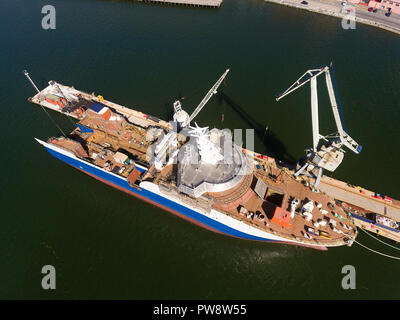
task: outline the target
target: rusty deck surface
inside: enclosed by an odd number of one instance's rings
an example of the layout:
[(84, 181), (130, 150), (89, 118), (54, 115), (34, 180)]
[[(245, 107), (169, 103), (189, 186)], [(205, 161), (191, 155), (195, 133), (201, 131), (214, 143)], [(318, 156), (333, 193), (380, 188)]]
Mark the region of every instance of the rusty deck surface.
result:
[[(374, 198), (375, 193), (367, 189), (351, 185), (339, 180), (325, 176), (322, 176), (318, 189), (319, 189), (331, 197), (357, 206), (370, 211), (393, 218), (397, 221), (400, 221), (400, 201), (393, 199), (390, 202), (382, 199)], [(268, 163), (269, 165), (276, 166), (275, 159), (270, 157), (266, 160), (255, 158), (260, 154), (246, 150), (248, 154), (261, 163)], [(302, 176), (298, 179), (306, 181), (312, 186), (316, 180), (314, 179)], [(295, 172), (288, 169), (285, 169), (292, 174)]]
[[(285, 175), (292, 178), (277, 183), (256, 170), (254, 176), (262, 178), (268, 184), (285, 190), (284, 209), (288, 210), (289, 195), (295, 195), (300, 201), (307, 198), (319, 201), (325, 206), (326, 202), (324, 193), (331, 197), (392, 218), (400, 222), (400, 202), (394, 199), (390, 202), (372, 197), (373, 192), (355, 187), (341, 181), (324, 176), (321, 180), (320, 190), (324, 192), (320, 194), (313, 192), (311, 188), (304, 187), (301, 183), (291, 177), (293, 173), (285, 169)], [(94, 128), (97, 134), (91, 135), (79, 133), (80, 137), (87, 142), (92, 148), (89, 152), (101, 151), (107, 143), (115, 150), (122, 148), (127, 150), (145, 162), (145, 152), (148, 146), (145, 137), (146, 130), (124, 120), (120, 123), (107, 123), (106, 128), (103, 127), (104, 123), (84, 116), (80, 118), (82, 124)], [(58, 84), (67, 95), (90, 101), (98, 101), (111, 108), (128, 119), (131, 117), (133, 121), (138, 121), (149, 126), (160, 127), (167, 131), (172, 128), (167, 122), (111, 102), (93, 94), (88, 94), (70, 87)], [(293, 239), (303, 237), (305, 226), (313, 227), (311, 220), (307, 225), (302, 216), (296, 215), (293, 222), (293, 230), (287, 230), (279, 226), (275, 226), (266, 220), (244, 219), (238, 210), (232, 210), (227, 213), (250, 224), (273, 231)], [(261, 154), (245, 150), (252, 159), (263, 165), (269, 166), (271, 170), (279, 170), (274, 158), (258, 158)], [(245, 203), (251, 210), (262, 212), (263, 201), (254, 193), (248, 194)], [(41, 96), (44, 92), (51, 91), (50, 86), (30, 100), (31, 101), (64, 114), (62, 109), (58, 110), (48, 106)], [(314, 219), (325, 219), (317, 212), (313, 212)], [(328, 223), (323, 229), (331, 235)], [(342, 231), (340, 221), (336, 228)], [(323, 243), (328, 239), (319, 239)], [(69, 145), (67, 149), (75, 146)], [(310, 185), (314, 182), (310, 181)]]
[[(387, 217), (399, 222), (400, 220), (400, 201), (393, 199), (389, 201), (375, 198), (375, 193), (362, 187), (350, 185), (342, 181), (325, 176), (323, 176), (318, 189), (329, 196), (340, 201), (351, 205), (359, 210), (358, 214), (363, 217), (367, 212), (376, 213)], [(378, 225), (358, 219), (354, 216), (353, 220), (356, 226), (400, 243), (400, 233), (380, 227)], [(268, 157), (264, 159), (257, 153), (246, 150), (250, 157), (257, 160), (261, 164), (263, 163), (273, 167), (277, 168), (276, 163), (274, 158)], [(307, 182), (310, 186), (314, 184), (315, 180), (311, 178), (302, 176), (297, 180)], [(288, 174), (293, 175), (294, 171), (285, 168), (285, 170)]]
[[(310, 244), (324, 244), (343, 243), (345, 237), (350, 238), (355, 236), (356, 230), (354, 225), (343, 210), (337, 206), (332, 210), (328, 208), (328, 203), (333, 201), (323, 193), (315, 193), (290, 176), (275, 167), (269, 166), (269, 172), (265, 172), (263, 168), (254, 171), (255, 177), (260, 178), (271, 188), (275, 190), (280, 190), (284, 192), (282, 208), (289, 212), (290, 200), (293, 196), (300, 201), (299, 207), (291, 221), (292, 227), (288, 228), (283, 227), (271, 221), (273, 213), (274, 206), (262, 199), (253, 191), (251, 197), (246, 202), (242, 204), (248, 210), (254, 212), (259, 212), (265, 215), (265, 219), (259, 219), (257, 215), (252, 218), (248, 218), (240, 213), (237, 209), (230, 210), (229, 214), (240, 220), (268, 231), (280, 236), (293, 240), (301, 240)], [(301, 213), (301, 205), (311, 199), (313, 200), (315, 205), (312, 211), (313, 218), (308, 222)], [(312, 239), (304, 238), (308, 227), (312, 228), (316, 231), (325, 231), (332, 239), (327, 239), (321, 236), (311, 235)], [(320, 220), (327, 221), (326, 225), (315, 227), (314, 223)], [(321, 204), (328, 213), (324, 214), (317, 208), (317, 204)], [(335, 224), (335, 230), (340, 230), (341, 233), (334, 232), (332, 223)], [(341, 219), (334, 217), (333, 212), (341, 216)], [(271, 174), (275, 177), (280, 176), (280, 179), (271, 178)], [(344, 225), (351, 229), (351, 230), (346, 229)]]
[[(243, 177), (242, 182), (239, 186), (220, 193), (207, 195), (213, 202), (214, 209), (219, 210), (240, 221), (257, 228), (293, 241), (300, 241), (309, 245), (333, 246), (346, 244), (346, 241), (356, 236), (356, 228), (341, 207), (329, 208), (328, 203), (333, 204), (333, 200), (322, 193), (313, 193), (310, 188), (297, 181), (290, 175), (274, 166), (270, 165), (266, 167), (255, 166), (252, 173)], [(120, 166), (112, 159), (116, 151), (122, 148), (137, 156), (144, 155), (145, 147), (145, 132), (123, 122), (113, 121), (100, 121), (89, 116), (80, 122), (94, 131), (81, 133), (79, 127), (72, 132), (77, 140), (70, 140), (63, 137), (56, 139), (52, 138), (50, 142), (76, 153), (77, 143), (85, 147), (87, 154), (82, 155), (100, 167), (125, 177), (129, 175), (134, 166)], [(159, 180), (176, 188), (173, 165), (168, 165), (160, 172), (154, 172), (154, 182), (158, 184)], [(293, 198), (299, 199), (299, 205), (295, 213), (294, 218), (286, 219), (288, 225), (277, 223), (274, 219), (278, 207), (288, 218), (290, 207), (290, 203)], [(254, 182), (258, 179), (262, 180), (268, 188), (265, 197), (261, 198), (254, 190)], [(311, 212), (313, 217), (308, 222), (303, 214), (303, 205), (310, 201), (312, 200), (314, 207)], [(242, 206), (252, 215), (244, 215), (240, 210)], [(274, 197), (279, 194), (280, 203), (274, 203)], [(137, 142), (133, 145), (128, 142), (133, 140)], [(320, 221), (324, 221), (323, 225), (317, 225)], [(233, 208), (232, 203), (237, 203)], [(321, 210), (326, 211), (322, 215)], [(312, 232), (307, 228), (313, 228)], [(316, 207), (318, 203), (321, 208)], [(123, 168), (123, 172), (118, 171)]]

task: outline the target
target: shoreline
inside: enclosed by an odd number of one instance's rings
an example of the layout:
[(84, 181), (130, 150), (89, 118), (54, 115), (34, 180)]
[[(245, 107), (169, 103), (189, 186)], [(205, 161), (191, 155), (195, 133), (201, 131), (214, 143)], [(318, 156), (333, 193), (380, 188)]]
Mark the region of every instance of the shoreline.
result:
[[(339, 18), (345, 18), (349, 20), (352, 18), (338, 11), (336, 7), (332, 5), (327, 4), (317, 3), (311, 0), (307, 0), (308, 5), (301, 5), (300, 1), (286, 0), (263, 0), (266, 2), (277, 4), (309, 11)], [(397, 28), (388, 25), (380, 22), (375, 21), (372, 19), (363, 18), (356, 15), (360, 12), (356, 9), (356, 14), (353, 21), (357, 22), (375, 27), (389, 31), (400, 35), (400, 20), (399, 23), (399, 27)]]

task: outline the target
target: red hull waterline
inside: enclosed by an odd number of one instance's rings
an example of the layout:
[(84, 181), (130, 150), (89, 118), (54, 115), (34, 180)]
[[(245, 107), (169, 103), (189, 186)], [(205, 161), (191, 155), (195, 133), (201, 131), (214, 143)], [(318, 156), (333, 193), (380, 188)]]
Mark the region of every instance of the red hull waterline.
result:
[(146, 202), (158, 207), (175, 215), (181, 218), (194, 224), (210, 231), (235, 238), (241, 239), (249, 241), (262, 242), (274, 243), (279, 244), (285, 244), (305, 247), (323, 251), (327, 251), (328, 249), (322, 246), (315, 246), (304, 244), (290, 242), (280, 241), (267, 241), (257, 240), (245, 239), (228, 234), (224, 233), (220, 231), (210, 227), (196, 220), (190, 218), (172, 209), (151, 200), (140, 195), (134, 193), (111, 182), (101, 178), (97, 176), (75, 167), (71, 165), (72, 167), (77, 169), (94, 178), (112, 187), (122, 191), (128, 194), (145, 201)]

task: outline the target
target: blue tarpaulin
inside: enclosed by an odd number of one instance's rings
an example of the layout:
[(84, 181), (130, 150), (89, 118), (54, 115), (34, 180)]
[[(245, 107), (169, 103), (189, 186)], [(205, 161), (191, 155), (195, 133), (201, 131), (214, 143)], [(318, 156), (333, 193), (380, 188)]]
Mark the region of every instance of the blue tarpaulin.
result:
[(80, 124), (77, 124), (78, 127), (82, 133), (93, 132), (94, 132), (93, 130), (87, 127)]
[(96, 102), (91, 106), (89, 108), (97, 113), (105, 107), (106, 106), (100, 103)]

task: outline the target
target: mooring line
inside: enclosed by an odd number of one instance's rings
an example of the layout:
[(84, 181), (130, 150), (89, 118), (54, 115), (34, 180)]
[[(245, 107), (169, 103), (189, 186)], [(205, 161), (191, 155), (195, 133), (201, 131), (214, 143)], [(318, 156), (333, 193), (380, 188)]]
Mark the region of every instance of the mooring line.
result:
[(389, 244), (374, 236), (362, 228), (359, 228), (362, 230), (371, 237), (380, 242), (388, 246), (400, 251), (400, 248), (397, 247)]
[(398, 260), (400, 260), (400, 257), (397, 257), (385, 254), (372, 249), (362, 244), (355, 240), (354, 241), (354, 242), (366, 249), (377, 254), (390, 258)]

